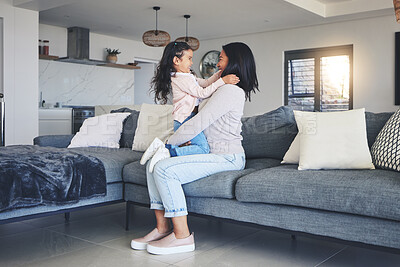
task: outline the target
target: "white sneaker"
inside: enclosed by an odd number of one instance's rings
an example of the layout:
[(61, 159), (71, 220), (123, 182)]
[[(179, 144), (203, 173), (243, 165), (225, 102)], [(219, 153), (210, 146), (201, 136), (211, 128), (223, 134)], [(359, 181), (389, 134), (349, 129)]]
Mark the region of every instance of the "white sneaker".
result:
[(164, 159), (172, 157), (170, 155), (170, 154), (169, 150), (163, 146), (161, 148), (160, 146), (152, 158), (149, 164), (149, 172), (152, 173), (155, 165), (160, 161)]
[(164, 144), (160, 139), (156, 137), (149, 146), (144, 153), (140, 161), (140, 164), (143, 165), (156, 153), (157, 149), (164, 146)]

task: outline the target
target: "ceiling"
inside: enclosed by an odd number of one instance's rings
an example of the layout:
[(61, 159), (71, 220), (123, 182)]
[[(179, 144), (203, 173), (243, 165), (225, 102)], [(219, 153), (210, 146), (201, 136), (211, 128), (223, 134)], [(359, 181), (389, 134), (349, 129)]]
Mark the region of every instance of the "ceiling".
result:
[(162, 7), (158, 14), (158, 29), (168, 31), (173, 39), (185, 35), (185, 20), (182, 16), (186, 14), (192, 15), (189, 21), (189, 35), (204, 40), (253, 33), (307, 26), (386, 15), (393, 15), (393, 20), (395, 20), (392, 0), (245, 0), (154, 0), (13, 0), (13, 6), (39, 11), (39, 19), (40, 23), (64, 27), (77, 26), (89, 28), (91, 32), (140, 41), (145, 31), (155, 29), (155, 12), (151, 7), (156, 6)]

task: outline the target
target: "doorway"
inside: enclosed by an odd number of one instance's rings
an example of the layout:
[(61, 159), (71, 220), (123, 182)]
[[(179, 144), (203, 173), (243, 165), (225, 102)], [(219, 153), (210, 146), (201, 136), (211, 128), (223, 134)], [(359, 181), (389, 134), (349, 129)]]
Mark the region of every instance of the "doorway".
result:
[(3, 76), (4, 68), (3, 51), (3, 18), (0, 17), (0, 93), (4, 94), (4, 86), (3, 88), (4, 83)]
[(3, 18), (0, 18), (0, 146), (5, 146), (5, 114), (4, 93), (4, 85), (3, 74), (4, 70), (3, 53)]
[(154, 104), (154, 94), (150, 92), (151, 85), (150, 84), (155, 72), (158, 62), (154, 60), (142, 59), (135, 58), (135, 62), (138, 62), (138, 67), (139, 65), (141, 69), (135, 70), (135, 75), (134, 98), (134, 105), (140, 105), (144, 103), (150, 104)]

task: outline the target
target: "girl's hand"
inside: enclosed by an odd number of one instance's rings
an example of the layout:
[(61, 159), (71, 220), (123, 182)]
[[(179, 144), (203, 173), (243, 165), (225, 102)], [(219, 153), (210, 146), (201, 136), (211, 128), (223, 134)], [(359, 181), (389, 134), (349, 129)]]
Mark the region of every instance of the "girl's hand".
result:
[(219, 76), (217, 77), (220, 78), (222, 73), (222, 72), (223, 71), (219, 70), (215, 73)]
[(179, 146), (179, 147), (183, 147), (186, 146), (191, 145), (191, 141), (187, 141), (187, 142), (180, 145)]
[(225, 84), (234, 84), (234, 85), (238, 83), (240, 80), (236, 75), (232, 74), (228, 75), (227, 75), (223, 77), (222, 76), (222, 80), (223, 80)]

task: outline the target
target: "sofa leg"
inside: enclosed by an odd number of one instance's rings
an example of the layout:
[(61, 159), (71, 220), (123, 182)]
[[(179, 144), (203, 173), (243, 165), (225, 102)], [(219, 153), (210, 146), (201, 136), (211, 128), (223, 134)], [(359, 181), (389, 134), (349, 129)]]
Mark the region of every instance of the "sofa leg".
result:
[(69, 222), (70, 218), (70, 214), (71, 213), (68, 212), (64, 213), (65, 221), (68, 222)]
[(291, 239), (294, 240), (296, 240), (296, 235), (291, 235)]
[(126, 228), (125, 226), (126, 231), (129, 231), (130, 211), (130, 203), (128, 200), (126, 203)]

